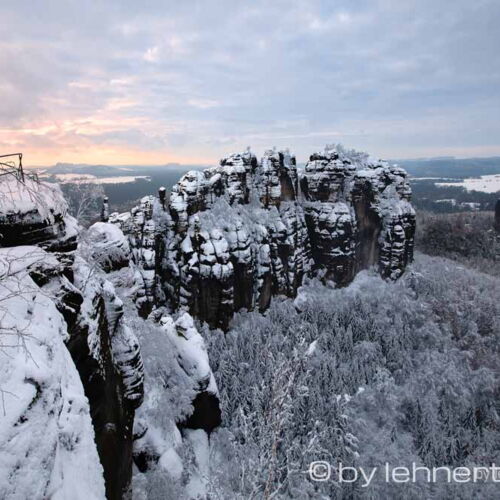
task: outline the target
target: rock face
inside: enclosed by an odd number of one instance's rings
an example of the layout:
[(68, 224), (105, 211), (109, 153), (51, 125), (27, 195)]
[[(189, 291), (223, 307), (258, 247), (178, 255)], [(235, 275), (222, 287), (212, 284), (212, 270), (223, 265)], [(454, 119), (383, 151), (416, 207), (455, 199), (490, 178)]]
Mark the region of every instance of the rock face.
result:
[[(60, 273), (63, 267), (56, 257), (37, 247), (0, 248), (0, 290), (2, 351), (0, 355), (0, 385), (3, 403), (0, 413), (0, 498), (100, 499), (105, 497), (103, 472), (96, 449), (89, 405), (79, 374), (65, 344), (69, 339), (64, 316), (60, 311), (48, 288), (38, 286), (42, 275), (46, 277), (45, 285), (54, 284), (50, 275), (65, 279)], [(66, 284), (60, 295), (69, 297), (73, 291), (72, 285)]]
[(297, 200), (298, 186), (295, 159), (287, 153), (267, 152), (260, 163), (249, 151), (223, 159), (220, 166), (203, 172), (191, 172), (185, 175), (173, 189), (168, 207), (170, 218), (165, 231), (165, 250), (158, 256), (159, 285), (169, 305), (175, 309), (183, 309), (217, 327), (226, 328), (235, 310), (243, 308), (266, 310), (273, 294), (294, 295), (305, 273), (311, 269), (310, 247), (303, 208)]
[(219, 406), (218, 393), (215, 378), (211, 370), (204, 340), (195, 328), (192, 317), (188, 313), (184, 313), (174, 322), (170, 316), (163, 316), (160, 321), (161, 326), (175, 348), (180, 366), (193, 382), (196, 395), (192, 402), (193, 412), (183, 420), (179, 422), (179, 426), (191, 429), (202, 429), (209, 435), (221, 422), (221, 411)]
[[(323, 153), (312, 154), (303, 171), (297, 169), (295, 158), (287, 151), (268, 150), (260, 161), (249, 151), (224, 158), (218, 167), (186, 173), (173, 188), (168, 203), (150, 198), (145, 208), (144, 201), (129, 214), (112, 214), (109, 221), (119, 225), (129, 237), (136, 262), (142, 270), (145, 299), (137, 301), (141, 309), (146, 301), (149, 308), (167, 304), (171, 310), (184, 310), (216, 327), (226, 329), (234, 312), (242, 308), (266, 310), (273, 295), (294, 296), (305, 275), (314, 272), (340, 286), (348, 284), (360, 270), (375, 266), (382, 276), (397, 280), (412, 259), (415, 215), (410, 202), (411, 191), (404, 171), (383, 161), (373, 160), (364, 154), (345, 150), (339, 146), (330, 146)], [(131, 225), (123, 222), (137, 218), (141, 220)]]
[(103, 468), (106, 486), (106, 498), (111, 499), (119, 499), (129, 490), (132, 470), (133, 425), (135, 409), (141, 404), (143, 396), (143, 366), (138, 342), (135, 336), (122, 320), (123, 312), (122, 302), (117, 296), (111, 283), (94, 274), (90, 266), (82, 259), (77, 256), (72, 268), (75, 288), (84, 292), (73, 298), (71, 305), (78, 304), (74, 321), (68, 321), (69, 338), (67, 344), (81, 378), (90, 404), (92, 420), (96, 436), (96, 445)]
[[(116, 289), (129, 306), (123, 308), (125, 322), (137, 334), (141, 344), (141, 355), (144, 360), (145, 381), (144, 402), (138, 410), (134, 428), (133, 459), (138, 471), (135, 476), (135, 483), (139, 491), (146, 478), (140, 473), (145, 472), (157, 474), (179, 484), (183, 471), (189, 476), (190, 465), (185, 458), (185, 447), (190, 445), (188, 436), (190, 432), (202, 432), (208, 444), (208, 434), (222, 422), (216, 383), (210, 367), (203, 337), (197, 331), (192, 318), (187, 312), (176, 314), (175, 318), (167, 313), (164, 307), (157, 307), (147, 320), (139, 317), (138, 312), (144, 315), (155, 304), (143, 300), (148, 297), (145, 279), (148, 269), (143, 268), (151, 261), (155, 262), (156, 249), (147, 242), (147, 238), (156, 235), (152, 229), (161, 221), (159, 217), (153, 222), (149, 201), (155, 202), (147, 196), (134, 211), (134, 216), (112, 216), (113, 223), (97, 223), (90, 228), (82, 246), (90, 256), (90, 261), (105, 270), (107, 280), (116, 284)], [(112, 349), (116, 361), (118, 352), (124, 352), (124, 366), (130, 374), (130, 378), (125, 375), (131, 396), (138, 395), (137, 389), (139, 381), (134, 370), (135, 348), (128, 349), (126, 341), (120, 351), (113, 342)], [(117, 250), (120, 257), (125, 248), (129, 248), (126, 266), (122, 266), (122, 259), (116, 260)], [(122, 244), (127, 240), (120, 227), (129, 231), (130, 245)], [(110, 297), (112, 305), (117, 303), (114, 292), (110, 290)], [(147, 247), (143, 250), (139, 244), (145, 240)], [(121, 300), (116, 309), (121, 317)], [(133, 300), (138, 306), (137, 312)]]
[(415, 226), (415, 215), (410, 203), (411, 191), (404, 171), (383, 161), (373, 161), (363, 154), (345, 151), (339, 147), (327, 148), (323, 154), (313, 154), (306, 166), (301, 181), (307, 223), (316, 267), (325, 271), (326, 277), (341, 285), (349, 283), (358, 271), (376, 265), (382, 276), (397, 279), (413, 257), (413, 241)]
[(106, 272), (119, 269), (128, 265), (130, 258), (130, 248), (128, 240), (116, 225), (112, 225), (103, 222), (99, 222), (92, 225), (87, 232), (85, 236), (89, 248), (90, 258), (95, 262)]
[[(76, 452), (72, 459), (63, 453), (61, 460), (74, 461), (75, 472), (64, 473), (65, 465), (53, 461), (53, 449), (47, 460), (42, 456), (37, 464), (47, 464), (46, 473), (60, 474), (58, 488), (65, 492), (61, 498), (102, 498), (102, 494), (93, 493), (104, 488), (108, 499), (122, 498), (129, 490), (132, 472), (132, 435), (135, 409), (141, 404), (143, 396), (143, 366), (137, 338), (122, 320), (123, 309), (111, 283), (96, 269), (94, 262), (102, 258), (103, 267), (121, 267), (130, 257), (129, 243), (116, 226), (102, 224), (89, 232), (90, 246), (84, 243), (77, 248), (78, 227), (75, 220), (67, 214), (67, 205), (58, 187), (28, 179), (24, 183), (14, 178), (0, 182), (0, 209), (1, 245), (12, 247), (0, 249), (15, 256), (5, 272), (8, 277), (18, 277), (17, 266), (27, 275), (17, 291), (22, 303), (27, 302), (28, 312), (13, 315), (11, 326), (6, 315), (1, 318), (1, 328), (24, 329), (24, 316), (36, 331), (36, 339), (41, 338), (48, 345), (46, 354), (41, 350), (32, 360), (35, 367), (54, 356), (54, 345), (59, 349), (67, 349), (66, 355), (57, 354), (65, 365), (53, 367), (55, 376), (51, 394), (47, 393), (44, 379), (34, 378), (33, 386), (37, 391), (22, 418), (32, 419), (30, 425), (50, 428), (60, 426), (58, 419), (81, 419), (85, 425), (92, 426), (91, 438), (80, 444), (80, 437), (68, 427), (67, 434), (52, 442), (53, 446), (63, 445), (76, 450), (81, 446), (91, 447), (81, 460)], [(83, 480), (89, 483), (88, 490), (72, 494), (74, 482), (81, 468)], [(42, 296), (47, 304), (35, 314), (27, 299), (32, 296)], [(37, 414), (30, 411), (41, 395), (52, 398)], [(48, 481), (47, 486), (39, 489), (37, 494), (20, 497), (52, 496), (52, 490)], [(88, 477), (83, 474), (91, 469), (99, 473), (99, 477)], [(66, 388), (65, 373), (71, 378), (71, 388)], [(30, 370), (31, 359), (26, 358), (24, 369)], [(15, 246), (36, 243), (37, 247)], [(0, 373), (2, 389), (5, 373)], [(94, 460), (93, 466), (85, 460)], [(76, 391), (73, 398), (70, 391)], [(37, 446), (34, 440), (30, 446)]]
[[(135, 301), (141, 316), (146, 317), (151, 312), (155, 302), (155, 298), (157, 227), (161, 218), (161, 213), (158, 200), (152, 196), (146, 196), (141, 199), (140, 204), (132, 209), (130, 213), (119, 214), (115, 213), (111, 214), (107, 226), (111, 226), (108, 232), (112, 232), (111, 224), (119, 227), (128, 238), (131, 251), (127, 258), (136, 264), (135, 283)], [(158, 217), (153, 218), (153, 210), (155, 206)], [(109, 256), (111, 247), (107, 247), (106, 251)]]

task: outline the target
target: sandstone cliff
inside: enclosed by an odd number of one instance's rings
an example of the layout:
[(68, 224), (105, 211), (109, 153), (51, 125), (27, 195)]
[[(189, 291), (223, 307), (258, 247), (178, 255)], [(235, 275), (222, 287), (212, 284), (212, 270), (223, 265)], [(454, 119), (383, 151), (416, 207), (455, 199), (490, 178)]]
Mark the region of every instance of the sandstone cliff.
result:
[(148, 196), (129, 214), (111, 214), (109, 221), (119, 225), (128, 236), (139, 268), (140, 295), (136, 303), (145, 316), (156, 306), (168, 305), (172, 311), (185, 310), (215, 327), (226, 328), (234, 312), (242, 308), (266, 310), (273, 295), (294, 296), (304, 277), (314, 273), (341, 286), (348, 284), (360, 270), (374, 266), (383, 277), (397, 279), (412, 259), (415, 214), (410, 202), (411, 192), (405, 171), (380, 160), (373, 160), (365, 154), (345, 150), (339, 146), (330, 146), (324, 152), (311, 155), (303, 170), (297, 168), (295, 157), (287, 151), (268, 150), (260, 161), (249, 151), (224, 158), (216, 168), (186, 173), (174, 187), (167, 203)]
[[(124, 323), (122, 305), (111, 283), (100, 274), (92, 262), (83, 258), (81, 250), (77, 248), (78, 224), (67, 212), (68, 207), (58, 186), (41, 183), (28, 178), (24, 181), (9, 176), (0, 182), (0, 243), (2, 247), (0, 258), (4, 271), (1, 281), (0, 307), (7, 312), (0, 319), (3, 340), (6, 332), (12, 332), (14, 342), (6, 342), (5, 359), (26, 357), (24, 363), (5, 365), (0, 379), (2, 388), (15, 382), (19, 367), (33, 375), (19, 380), (12, 393), (20, 392), (26, 396), (20, 416), (26, 428), (41, 433), (47, 428), (47, 441), (41, 449), (34, 434), (31, 439), (26, 435), (26, 453), (37, 453), (39, 462), (46, 464), (38, 481), (38, 495), (83, 498), (87, 492), (90, 498), (101, 497), (96, 492), (105, 489), (107, 498), (119, 499), (129, 490), (132, 471), (132, 446), (134, 414), (143, 397), (143, 369), (139, 346), (135, 335)], [(17, 410), (8, 401), (4, 413), (11, 419)], [(2, 454), (8, 444), (2, 438), (9, 439), (9, 432), (0, 438)], [(91, 484), (87, 490), (78, 479), (78, 468), (82, 471), (81, 479)], [(15, 459), (6, 469), (17, 475)], [(61, 449), (61, 458), (53, 454), (54, 448)], [(85, 444), (81, 443), (80, 432), (85, 432)], [(19, 309), (19, 313), (9, 314), (12, 307)], [(8, 494), (24, 496), (22, 492), (13, 491)], [(92, 472), (93, 476), (84, 476), (85, 471)], [(39, 346), (47, 346), (45, 353)]]

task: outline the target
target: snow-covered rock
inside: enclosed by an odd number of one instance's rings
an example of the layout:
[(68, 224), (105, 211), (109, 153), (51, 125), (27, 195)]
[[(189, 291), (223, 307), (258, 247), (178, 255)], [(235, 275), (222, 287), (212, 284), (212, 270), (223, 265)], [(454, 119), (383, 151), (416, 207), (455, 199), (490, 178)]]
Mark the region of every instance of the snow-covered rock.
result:
[(38, 266), (57, 265), (57, 259), (36, 247), (0, 248), (0, 359), (0, 387), (2, 403), (0, 410), (0, 498), (7, 499), (45, 498), (62, 499), (103, 499), (105, 495), (103, 473), (97, 452), (89, 405), (77, 369), (64, 343), (68, 340), (67, 325), (54, 300), (34, 282), (31, 271)]
[(144, 376), (142, 358), (138, 341), (134, 333), (123, 321), (123, 303), (116, 293), (113, 285), (95, 270), (95, 266), (77, 255), (71, 268), (74, 286), (81, 292), (75, 321), (68, 324), (69, 338), (66, 344), (74, 359), (90, 402), (98, 449), (106, 480), (106, 492), (108, 498), (119, 498), (129, 490), (132, 470), (133, 427), (135, 411), (142, 401)]
[(411, 191), (405, 171), (382, 160), (375, 160), (362, 153), (344, 150), (341, 146), (326, 146), (324, 153), (312, 154), (301, 179), (301, 186), (305, 200), (304, 206), (314, 260), (316, 268), (324, 270), (326, 277), (342, 285), (349, 283), (360, 270), (376, 265), (383, 277), (398, 278), (413, 257), (413, 240), (415, 228), (415, 213), (410, 203)]
[(174, 322), (170, 316), (163, 316), (159, 322), (173, 345), (179, 365), (193, 382), (196, 390), (196, 396), (192, 403), (195, 410), (185, 420), (178, 423), (183, 427), (194, 429), (203, 429), (208, 434), (221, 423), (221, 412), (219, 407), (218, 392), (215, 379), (211, 370), (204, 340), (195, 327), (192, 317), (188, 313), (184, 313)]
[[(128, 215), (110, 214), (110, 224), (97, 224), (99, 232), (114, 233), (107, 227), (112, 223), (118, 234), (127, 233), (131, 250), (128, 265), (120, 268), (110, 268), (105, 275), (100, 271), (99, 256), (87, 237), (79, 251), (88, 257), (87, 261), (78, 254), (72, 266), (76, 287), (85, 290), (79, 312), (79, 327), (86, 331), (89, 356), (86, 362), (98, 361), (101, 375), (95, 375), (96, 369), (87, 370), (100, 382), (94, 386), (94, 406), (106, 415), (108, 407), (115, 408), (114, 396), (105, 389), (109, 383), (106, 366), (108, 349), (101, 339), (111, 337), (111, 352), (114, 366), (119, 370), (124, 388), (125, 408), (129, 403), (135, 406), (145, 398), (136, 412), (133, 435), (133, 459), (136, 466), (134, 478), (134, 498), (148, 498), (152, 487), (146, 478), (155, 478), (161, 485), (155, 484), (155, 494), (175, 498), (186, 494), (182, 482), (187, 477), (195, 481), (198, 469), (194, 470), (187, 449), (195, 448), (185, 436), (189, 429), (199, 430), (207, 436), (222, 421), (217, 388), (209, 363), (204, 340), (198, 332), (190, 315), (186, 313), (171, 317), (164, 308), (157, 308), (148, 318), (140, 317), (145, 313), (143, 301), (137, 309), (134, 304), (143, 299), (145, 267), (155, 264), (155, 237), (144, 249), (141, 245), (153, 233), (146, 228), (162, 224), (161, 218), (152, 219), (148, 203), (151, 198), (145, 197), (138, 208)], [(126, 439), (111, 441), (113, 449), (103, 453), (105, 465), (116, 456), (129, 456), (128, 446), (131, 427), (120, 427), (120, 421), (104, 426), (103, 435), (116, 430)], [(102, 332), (103, 314), (107, 328)]]
[(345, 150), (340, 146), (327, 146), (324, 152), (313, 154), (302, 172), (297, 169), (295, 158), (287, 151), (268, 150), (259, 162), (249, 150), (223, 158), (218, 167), (186, 173), (173, 188), (168, 204), (150, 198), (127, 214), (113, 214), (109, 221), (124, 228), (134, 250), (134, 260), (141, 271), (145, 297), (138, 297), (138, 307), (148, 304), (148, 312), (156, 306), (168, 305), (172, 310), (186, 311), (216, 327), (226, 329), (234, 312), (242, 308), (266, 310), (273, 295), (295, 296), (305, 274), (314, 272), (340, 286), (348, 284), (360, 270), (375, 266), (383, 277), (398, 278), (412, 258), (415, 215), (410, 202), (411, 190), (404, 171), (381, 160), (373, 160), (363, 153)]
[(23, 181), (14, 176), (5, 175), (0, 182), (0, 246), (10, 246), (32, 244), (44, 244), (52, 249), (72, 249), (76, 248), (77, 225), (75, 219), (67, 214), (68, 206), (58, 185), (40, 182), (28, 177)]
[(87, 245), (92, 259), (99, 264), (102, 269), (107, 272), (121, 268), (128, 265), (130, 258), (130, 249), (128, 240), (117, 225), (103, 222), (97, 222), (90, 227), (85, 236), (85, 244)]
[[(193, 470), (192, 463), (185, 451), (192, 446), (189, 439), (189, 430), (197, 430), (204, 434), (206, 439), (212, 430), (220, 424), (221, 418), (216, 382), (210, 367), (204, 340), (196, 329), (190, 314), (184, 313), (175, 319), (164, 313), (157, 324), (149, 319), (140, 324), (138, 318), (130, 315), (128, 319), (132, 327), (140, 326), (140, 335), (139, 339), (142, 344), (146, 376), (145, 383), (145, 399), (138, 411), (138, 417), (135, 425), (134, 460), (140, 472), (148, 472), (165, 477), (172, 483), (179, 485), (182, 476), (198, 475), (197, 469)], [(136, 473), (136, 484), (141, 488), (141, 474)]]
[(135, 301), (141, 315), (145, 318), (151, 311), (155, 302), (156, 256), (156, 239), (157, 227), (160, 223), (158, 216), (153, 219), (153, 209), (157, 213), (161, 213), (161, 203), (153, 196), (146, 196), (141, 199), (139, 205), (133, 208), (130, 213), (120, 214), (114, 213), (109, 216), (109, 224), (118, 226), (128, 238), (131, 252), (129, 257), (135, 265)]
[(220, 166), (200, 172), (186, 174), (173, 189), (169, 207), (170, 223), (166, 225), (164, 250), (159, 257), (159, 286), (165, 299), (174, 309), (179, 308), (207, 321), (214, 326), (226, 328), (234, 311), (241, 308), (265, 310), (274, 294), (293, 296), (305, 272), (310, 270), (312, 263), (303, 209), (298, 202), (298, 180), (295, 158), (288, 153), (269, 150), (260, 163), (249, 151), (222, 159)]
[[(105, 488), (106, 498), (120, 498), (129, 491), (132, 469), (132, 438), (134, 414), (143, 397), (143, 367), (138, 341), (132, 330), (124, 324), (122, 303), (102, 271), (103, 262), (114, 265), (129, 252), (129, 242), (115, 225), (96, 225), (85, 242), (77, 249), (78, 223), (67, 214), (67, 205), (57, 185), (41, 183), (29, 178), (24, 181), (4, 176), (0, 181), (0, 244), (11, 248), (0, 248), (0, 285), (4, 293), (0, 306), (5, 313), (0, 315), (0, 356), (5, 354), (9, 359), (0, 363), (0, 389), (16, 395), (10, 388), (19, 383), (20, 399), (17, 417), (2, 423), (0, 443), (0, 457), (9, 455), (11, 462), (5, 463), (6, 477), (0, 476), (0, 498), (103, 498)], [(22, 444), (16, 452), (16, 442)], [(10, 353), (11, 341), (14, 355)]]

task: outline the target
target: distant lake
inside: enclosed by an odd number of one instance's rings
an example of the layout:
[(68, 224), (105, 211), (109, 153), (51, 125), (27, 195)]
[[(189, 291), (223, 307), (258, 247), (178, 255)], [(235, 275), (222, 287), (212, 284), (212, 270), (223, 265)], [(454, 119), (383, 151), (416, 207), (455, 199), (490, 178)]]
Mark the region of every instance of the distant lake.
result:
[[(99, 177), (95, 175), (89, 174), (68, 173), (64, 174), (58, 174), (52, 175), (59, 184), (74, 183), (82, 183), (105, 184), (114, 184), (134, 182), (139, 179), (143, 179), (149, 181), (151, 180), (150, 176), (138, 175), (121, 176)], [(42, 180), (43, 176), (41, 176)]]

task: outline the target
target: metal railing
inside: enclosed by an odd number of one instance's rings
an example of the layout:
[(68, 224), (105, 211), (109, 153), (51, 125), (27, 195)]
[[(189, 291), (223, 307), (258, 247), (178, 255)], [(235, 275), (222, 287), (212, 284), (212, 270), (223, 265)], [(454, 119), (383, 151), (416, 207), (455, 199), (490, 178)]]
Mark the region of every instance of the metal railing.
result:
[(24, 172), (22, 164), (22, 153), (15, 153), (11, 154), (0, 155), (0, 175), (13, 175), (21, 181), (24, 182), (25, 178)]

